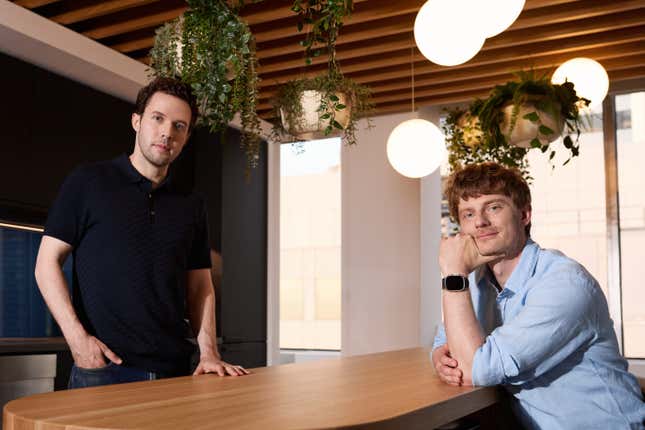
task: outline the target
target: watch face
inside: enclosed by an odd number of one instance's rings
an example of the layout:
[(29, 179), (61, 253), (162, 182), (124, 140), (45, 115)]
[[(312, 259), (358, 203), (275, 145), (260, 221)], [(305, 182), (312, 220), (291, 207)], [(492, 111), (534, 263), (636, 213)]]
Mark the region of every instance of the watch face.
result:
[(444, 278), (444, 288), (449, 291), (462, 291), (468, 289), (468, 279), (465, 277), (457, 275), (450, 275)]

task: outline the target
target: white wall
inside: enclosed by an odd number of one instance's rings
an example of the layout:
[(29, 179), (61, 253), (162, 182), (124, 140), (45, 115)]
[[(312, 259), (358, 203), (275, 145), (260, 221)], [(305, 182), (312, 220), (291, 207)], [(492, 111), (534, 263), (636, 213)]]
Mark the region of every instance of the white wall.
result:
[[(421, 181), (403, 177), (393, 170), (386, 158), (386, 142), (391, 130), (403, 120), (418, 117), (414, 113), (373, 117), (374, 128), (365, 131), (362, 123), (357, 134), (358, 145), (343, 148), (341, 165), (342, 175), (342, 355), (353, 355), (420, 346), (422, 342), (422, 325), (433, 318), (422, 317), (423, 300), (429, 300), (421, 293), (421, 251), (422, 247), (421, 224)], [(424, 193), (430, 200), (435, 199), (434, 182), (439, 182), (438, 175), (425, 180)], [(436, 206), (436, 225), (439, 225), (439, 202), (426, 207)], [(430, 251), (423, 259), (437, 260)]]

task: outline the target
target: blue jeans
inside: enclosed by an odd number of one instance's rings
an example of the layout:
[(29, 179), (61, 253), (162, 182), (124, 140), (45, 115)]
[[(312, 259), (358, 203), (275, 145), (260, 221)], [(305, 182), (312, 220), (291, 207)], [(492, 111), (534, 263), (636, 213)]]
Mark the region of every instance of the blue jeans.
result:
[(119, 365), (109, 362), (106, 367), (91, 369), (79, 368), (74, 364), (71, 371), (68, 385), (68, 389), (89, 387), (114, 384), (160, 379), (171, 376), (160, 373), (148, 371)]

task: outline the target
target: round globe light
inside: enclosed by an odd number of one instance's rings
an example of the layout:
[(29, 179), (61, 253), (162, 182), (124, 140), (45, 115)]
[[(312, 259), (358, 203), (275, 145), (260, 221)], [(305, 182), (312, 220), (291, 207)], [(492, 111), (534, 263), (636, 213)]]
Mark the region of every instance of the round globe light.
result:
[(475, 14), (478, 20), (479, 30), (485, 38), (490, 38), (506, 30), (518, 17), (522, 11), (526, 0), (487, 0), (485, 1), (476, 1), (472, 2), (470, 11)]
[(553, 84), (561, 84), (567, 81), (572, 82), (578, 96), (586, 98), (591, 101), (590, 108), (600, 105), (607, 94), (609, 86), (609, 79), (606, 71), (602, 65), (596, 61), (588, 58), (579, 57), (567, 61), (557, 68), (552, 77)]
[(428, 0), (421, 8), (416, 17), (414, 27), (414, 35), (416, 44), (421, 53), (429, 60), (439, 65), (452, 66), (464, 63), (476, 55), (483, 45), (485, 38), (479, 29), (479, 20), (475, 19), (475, 13), (469, 12), (473, 2), (464, 0)]
[(412, 119), (403, 122), (394, 128), (387, 141), (387, 156), (390, 163), (397, 172), (404, 176), (412, 178), (419, 178), (429, 175), (440, 166), (445, 154), (444, 136), (436, 125), (428, 121), (420, 119)]

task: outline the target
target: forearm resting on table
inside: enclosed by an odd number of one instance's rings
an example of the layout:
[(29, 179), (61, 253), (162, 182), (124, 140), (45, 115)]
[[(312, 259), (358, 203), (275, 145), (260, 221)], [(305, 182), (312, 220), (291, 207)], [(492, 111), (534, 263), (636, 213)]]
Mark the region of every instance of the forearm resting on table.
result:
[(452, 358), (457, 359), (458, 367), (463, 373), (463, 385), (472, 385), (472, 369), (473, 361), (476, 351), (484, 342), (484, 337), (480, 325), (475, 316), (469, 291), (459, 292), (452, 292), (444, 291), (442, 299), (443, 303), (444, 321), (446, 335)]
[(188, 273), (187, 299), (188, 313), (191, 326), (196, 334), (201, 356), (212, 355), (219, 359), (220, 358), (216, 341), (215, 302), (215, 295), (210, 276), (210, 271), (207, 269), (200, 269)]

